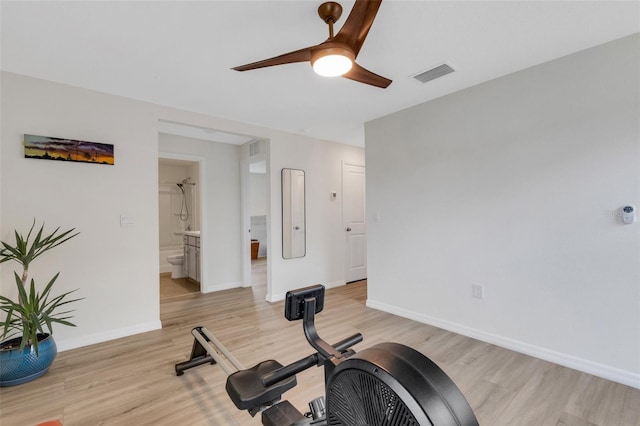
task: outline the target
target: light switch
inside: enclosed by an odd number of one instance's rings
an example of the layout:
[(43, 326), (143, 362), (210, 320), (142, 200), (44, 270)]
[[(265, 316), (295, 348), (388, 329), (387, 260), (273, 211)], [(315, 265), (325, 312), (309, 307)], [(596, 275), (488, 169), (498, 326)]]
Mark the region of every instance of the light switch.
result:
[(123, 227), (130, 227), (134, 225), (135, 221), (133, 216), (123, 215), (121, 215), (120, 218), (120, 226)]

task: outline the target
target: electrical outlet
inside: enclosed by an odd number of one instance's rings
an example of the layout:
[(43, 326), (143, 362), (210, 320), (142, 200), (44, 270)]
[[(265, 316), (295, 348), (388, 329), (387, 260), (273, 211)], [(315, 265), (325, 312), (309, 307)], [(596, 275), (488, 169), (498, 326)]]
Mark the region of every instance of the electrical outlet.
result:
[(484, 286), (481, 284), (473, 284), (472, 287), (472, 293), (474, 298), (484, 299)]

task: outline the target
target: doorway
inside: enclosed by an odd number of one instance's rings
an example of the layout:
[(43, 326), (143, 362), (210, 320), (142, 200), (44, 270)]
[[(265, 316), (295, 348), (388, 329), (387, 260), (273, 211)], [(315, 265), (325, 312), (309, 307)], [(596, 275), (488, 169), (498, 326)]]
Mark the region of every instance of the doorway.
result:
[(267, 170), (267, 164), (266, 160), (258, 156), (258, 158), (253, 158), (249, 163), (247, 202), (247, 211), (249, 216), (250, 256), (251, 267), (248, 282), (256, 291), (262, 291), (266, 296), (267, 288), (267, 259), (268, 255), (267, 232), (268, 199)]
[(201, 195), (201, 159), (186, 159), (186, 157), (167, 154), (161, 154), (158, 159), (159, 219), (159, 271), (160, 301), (201, 293), (201, 278), (199, 233), (201, 229), (202, 208)]
[[(268, 141), (245, 135), (230, 133), (224, 131), (159, 120), (159, 158), (196, 162), (200, 164), (200, 178), (199, 182), (201, 230), (200, 246), (201, 292), (205, 293), (251, 285), (250, 235), (248, 231), (251, 227), (248, 206), (249, 163), (258, 162), (259, 159), (266, 160), (264, 169), (268, 169)], [(268, 237), (260, 249), (260, 257), (266, 258), (266, 252), (269, 242)], [(265, 294), (268, 289), (269, 283), (267, 278)], [(268, 200), (267, 189), (264, 196)]]

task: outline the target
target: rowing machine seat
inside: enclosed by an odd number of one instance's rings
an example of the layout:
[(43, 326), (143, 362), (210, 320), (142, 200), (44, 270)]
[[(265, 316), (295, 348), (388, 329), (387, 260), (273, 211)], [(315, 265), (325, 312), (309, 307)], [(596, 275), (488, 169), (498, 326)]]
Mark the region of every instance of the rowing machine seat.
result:
[(261, 407), (280, 399), (281, 395), (288, 390), (296, 386), (297, 382), (295, 376), (286, 379), (276, 383), (269, 387), (265, 387), (262, 380), (262, 376), (283, 367), (280, 363), (274, 360), (267, 360), (260, 363), (249, 369), (238, 371), (228, 376), (226, 384), (226, 390), (229, 396), (239, 410), (249, 410)]

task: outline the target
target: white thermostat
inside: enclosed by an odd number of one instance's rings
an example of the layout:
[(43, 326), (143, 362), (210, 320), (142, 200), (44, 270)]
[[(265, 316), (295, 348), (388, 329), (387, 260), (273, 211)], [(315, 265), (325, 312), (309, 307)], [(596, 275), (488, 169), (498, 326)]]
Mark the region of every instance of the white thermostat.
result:
[(631, 224), (634, 223), (635, 219), (635, 208), (632, 206), (624, 206), (622, 209), (622, 218), (623, 222), (627, 224)]

